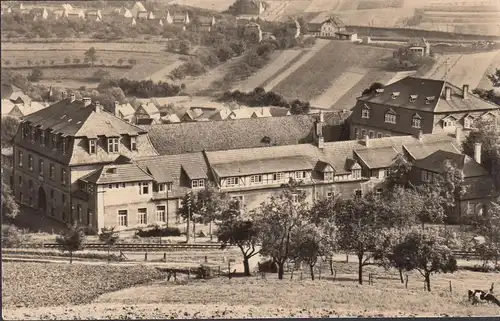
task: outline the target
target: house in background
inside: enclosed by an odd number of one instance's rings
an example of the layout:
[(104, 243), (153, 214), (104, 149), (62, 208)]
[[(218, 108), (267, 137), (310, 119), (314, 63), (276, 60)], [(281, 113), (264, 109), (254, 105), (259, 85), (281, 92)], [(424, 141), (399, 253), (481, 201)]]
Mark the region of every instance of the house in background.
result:
[(4, 100), (2, 100), (2, 116), (6, 115), (17, 118), (21, 118), (27, 116), (45, 108), (46, 106), (38, 102), (33, 101), (28, 104), (21, 103), (17, 103), (12, 105), (8, 104), (8, 103), (4, 105)]
[(102, 15), (101, 10), (90, 10), (86, 12), (86, 18), (90, 21), (95, 21), (97, 22), (102, 21)]
[(159, 110), (154, 103), (150, 102), (143, 104), (139, 106), (135, 112), (135, 115), (136, 123), (138, 123), (143, 119), (151, 119), (158, 124), (161, 116)]
[(341, 33), (346, 31), (345, 25), (338, 17), (332, 16), (325, 19), (324, 15), (320, 14), (319, 16), (312, 20), (308, 24), (308, 29), (309, 33), (315, 36), (322, 37), (326, 37), (331, 38), (336, 37), (336, 33), (340, 32)]
[(2, 182), (6, 183), (12, 190), (14, 184), (13, 179), (13, 147), (4, 147), (6, 148), (1, 148), (1, 176)]
[(212, 15), (212, 17), (198, 17), (199, 25), (201, 31), (203, 31), (210, 32), (215, 25), (215, 19)]
[(161, 117), (160, 119), (162, 124), (178, 123), (182, 122), (181, 121), (178, 115), (174, 113), (171, 113)]
[(168, 10), (165, 16), (164, 20), (167, 24), (171, 24), (173, 23), (173, 19), (169, 11)]
[(188, 13), (187, 12), (184, 14), (174, 14), (173, 19), (172, 18), (173, 22), (174, 25), (182, 27), (183, 30), (186, 30), (186, 27), (189, 23), (190, 25), (190, 18)]
[(147, 11), (140, 11), (142, 12), (138, 12), (136, 18), (138, 20), (147, 20), (149, 15), (149, 12)]
[(72, 20), (76, 20), (85, 19), (85, 14), (83, 10), (81, 9), (74, 9), (72, 10), (67, 12), (66, 17), (68, 19)]
[(130, 103), (121, 104), (117, 101), (115, 101), (113, 105), (113, 113), (118, 117), (130, 123), (133, 123), (135, 114), (135, 110)]
[(2, 100), (6, 99), (11, 101), (12, 103), (19, 104), (31, 104), (32, 101), (30, 97), (22, 92), (21, 89), (13, 85), (7, 84), (2, 84), (1, 87), (1, 96)]
[(253, 108), (249, 108), (244, 107), (236, 109), (235, 109), (229, 114), (228, 119), (234, 120), (235, 119), (241, 119), (252, 118), (252, 116), (254, 112)]
[(30, 10), (30, 13), (29, 13), (33, 20), (34, 21), (41, 20), (45, 20), (48, 18), (49, 14), (46, 8), (34, 8)]
[(406, 77), (372, 93), (359, 97), (350, 117), (350, 139), (358, 139), (363, 138), (367, 135), (372, 138), (377, 137), (400, 135), (416, 135), (421, 131), (425, 134), (443, 132), (453, 134), (457, 128), (467, 133), (471, 128), (474, 119), (485, 117), (499, 117), (500, 107), (469, 93), (469, 86), (465, 84), (462, 89), (446, 81), (411, 77)]
[(135, 2), (135, 3), (131, 9), (129, 10), (132, 15), (132, 17), (137, 18), (139, 13), (142, 12), (147, 12), (146, 8), (144, 6), (141, 2)]
[(410, 52), (415, 53), (421, 56), (426, 56), (430, 55), (430, 44), (425, 38), (421, 37), (415, 37), (411, 39), (410, 39), (408, 43), (406, 45), (406, 50)]

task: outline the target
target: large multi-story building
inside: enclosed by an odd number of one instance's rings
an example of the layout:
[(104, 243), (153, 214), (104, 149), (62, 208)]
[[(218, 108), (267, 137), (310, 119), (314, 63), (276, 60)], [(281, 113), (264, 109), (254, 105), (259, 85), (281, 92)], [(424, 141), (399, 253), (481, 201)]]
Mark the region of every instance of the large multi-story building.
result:
[[(237, 120), (154, 125), (145, 130), (135, 126), (103, 110), (98, 103), (92, 104), (87, 98), (79, 102), (72, 96), (25, 118), (15, 138), (14, 155), (14, 192), (18, 201), (60, 221), (78, 220), (96, 233), (103, 227), (115, 226), (119, 229), (137, 228), (156, 223), (160, 224), (175, 219), (182, 198), (188, 190), (198, 191), (211, 183), (238, 200), (248, 209), (256, 208), (271, 195), (282, 192), (282, 185), (292, 178), (301, 182), (300, 188), (306, 191), (308, 202), (335, 195), (350, 198), (381, 189), (389, 167), (398, 154), (403, 154), (416, 164), (415, 170), (426, 171), (425, 161), (437, 153), (445, 160), (461, 158), (459, 138), (447, 133), (407, 135), (372, 139), (367, 135), (364, 140), (340, 141), (344, 116), (335, 113), (242, 119)], [(492, 181), (486, 174), (474, 172), (475, 181)], [(472, 198), (475, 208), (480, 202), (487, 208), (489, 199)], [(467, 158), (467, 168), (482, 168), (475, 160)], [(472, 206), (464, 206), (461, 210), (469, 210)]]
[(483, 117), (499, 117), (499, 106), (484, 100), (470, 93), (468, 84), (459, 88), (445, 81), (410, 77), (406, 77), (383, 88), (358, 98), (350, 119), (350, 139), (362, 138), (367, 134), (370, 138), (400, 135), (415, 135), (422, 130), (424, 134), (437, 133), (454, 133), (458, 127), (466, 132), (470, 130), (474, 120)]

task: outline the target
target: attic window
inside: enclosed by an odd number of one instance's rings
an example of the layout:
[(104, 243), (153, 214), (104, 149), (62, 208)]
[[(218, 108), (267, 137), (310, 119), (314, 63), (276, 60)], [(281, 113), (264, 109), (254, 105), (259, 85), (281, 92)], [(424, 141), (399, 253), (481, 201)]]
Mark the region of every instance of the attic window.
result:
[(106, 174), (116, 174), (116, 167), (111, 167), (106, 170)]
[(385, 122), (388, 123), (396, 124), (396, 115), (394, 111), (390, 110), (385, 114)]
[(418, 95), (410, 95), (409, 101), (412, 103), (416, 101), (418, 97)]
[(421, 117), (417, 114), (415, 114), (412, 118), (412, 127), (415, 128), (421, 128)]
[(368, 119), (369, 117), (370, 119), (370, 111), (369, 107), (365, 104), (362, 108), (362, 118)]
[(400, 93), (401, 92), (393, 92), (391, 95), (391, 99), (395, 99), (399, 97)]
[(375, 90), (377, 96), (384, 92), (384, 89), (382, 88), (378, 89)]
[(426, 98), (425, 103), (428, 104), (429, 104), (435, 100), (435, 96), (429, 96), (427, 97)]

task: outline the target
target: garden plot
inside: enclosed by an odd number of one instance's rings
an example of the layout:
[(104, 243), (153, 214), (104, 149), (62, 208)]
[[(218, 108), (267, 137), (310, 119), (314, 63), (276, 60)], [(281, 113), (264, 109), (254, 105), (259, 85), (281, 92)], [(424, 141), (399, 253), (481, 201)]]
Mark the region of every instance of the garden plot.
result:
[(277, 76), (267, 84), (264, 88), (266, 91), (270, 91), (274, 89), (274, 87), (280, 83), (285, 79), (291, 74), (293, 73), (314, 56), (319, 51), (331, 41), (322, 39), (318, 39), (313, 47), (296, 62), (287, 69)]
[(281, 69), (297, 57), (302, 51), (300, 50), (285, 50), (278, 53), (274, 59), (268, 63), (268, 65), (233, 88), (233, 91), (237, 89), (244, 92), (252, 91), (255, 88), (260, 86), (274, 75)]
[(330, 87), (322, 94), (314, 99), (310, 101), (312, 107), (329, 109), (333, 105), (349, 90), (359, 82), (366, 74), (366, 70), (355, 70), (351, 71), (347, 71), (343, 73), (337, 78), (333, 81)]

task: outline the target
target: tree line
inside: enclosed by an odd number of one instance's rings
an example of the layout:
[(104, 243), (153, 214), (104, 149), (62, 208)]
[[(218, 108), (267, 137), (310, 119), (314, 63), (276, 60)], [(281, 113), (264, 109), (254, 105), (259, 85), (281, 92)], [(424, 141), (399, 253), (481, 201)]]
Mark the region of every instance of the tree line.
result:
[(246, 93), (238, 91), (240, 90), (230, 91), (226, 91), (218, 100), (222, 102), (235, 102), (252, 107), (267, 106), (275, 106), (288, 108), (292, 114), (307, 114), (310, 110), (311, 107), (309, 102), (304, 101), (297, 99), (290, 101), (286, 100), (283, 96), (272, 91), (266, 92), (262, 87), (256, 87), (253, 91)]

